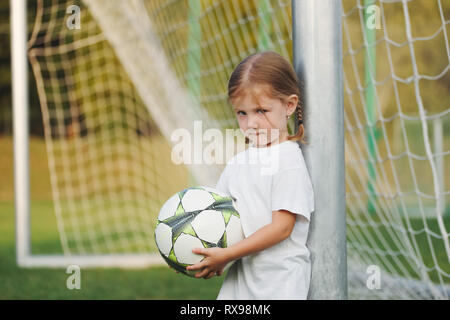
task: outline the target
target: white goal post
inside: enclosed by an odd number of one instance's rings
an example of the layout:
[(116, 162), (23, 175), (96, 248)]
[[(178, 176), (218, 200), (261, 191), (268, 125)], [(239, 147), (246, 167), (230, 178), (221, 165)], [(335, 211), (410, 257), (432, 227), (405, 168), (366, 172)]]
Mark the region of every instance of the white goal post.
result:
[(345, 186), (344, 133), (344, 120), (342, 74), (342, 41), (340, 33), (331, 30), (341, 30), (341, 1), (325, 0), (327, 1), (293, 1), (292, 13), (293, 17), (293, 37), (294, 65), (300, 79), (304, 80), (306, 130), (310, 139), (310, 146), (304, 148), (306, 161), (309, 165), (314, 188), (319, 194), (316, 198), (314, 216), (311, 222), (308, 245), (310, 249), (313, 269), (308, 299), (347, 299), (346, 215)]
[[(127, 71), (145, 103), (152, 118), (156, 122), (164, 137), (169, 141), (173, 131), (178, 128), (185, 128), (193, 132), (195, 119), (201, 119), (212, 127), (221, 127), (209, 118), (193, 103), (182, 88), (177, 88), (177, 80), (173, 78), (169, 67), (155, 40), (149, 40), (150, 22), (141, 1), (122, 2), (97, 0), (85, 3), (101, 28), (109, 31), (104, 33), (114, 48), (123, 66)], [(14, 116), (15, 121), (14, 130), (16, 208), (17, 260), (19, 265), (25, 267), (50, 267), (59, 268), (74, 264), (84, 267), (109, 267), (140, 268), (156, 265), (166, 265), (158, 252), (130, 254), (125, 253), (46, 255), (31, 255), (30, 208), (28, 150), (28, 92), (26, 84), (27, 47), (26, 30), (26, 0), (19, 1), (11, 1), (12, 32), (12, 55), (15, 59), (13, 68)], [(192, 164), (190, 169), (194, 179), (208, 185), (214, 185), (220, 173), (219, 167), (202, 164)], [(170, 110), (170, 106), (184, 109), (189, 113), (179, 117), (176, 109)], [(159, 77), (159, 86), (155, 86), (155, 82), (149, 76), (154, 77), (154, 74), (163, 75)], [(144, 73), (140, 72), (143, 65), (155, 68)], [(125, 47), (122, 41), (126, 37), (133, 44)], [(151, 59), (154, 64), (147, 64), (146, 59)], [(167, 101), (175, 98), (176, 104)], [(109, 15), (103, 15), (102, 11), (107, 11)], [(37, 15), (42, 13), (39, 6)], [(41, 96), (45, 95), (44, 91), (40, 91)], [(153, 92), (149, 92), (148, 88), (153, 88)], [(62, 230), (61, 237), (65, 236)]]
[(12, 79), (13, 124), (14, 152), (14, 173), (16, 242), (16, 254), (18, 265), (26, 265), (26, 260), (30, 255), (30, 211), (29, 158), (28, 100), (27, 49), (27, 36), (26, 1), (10, 1), (11, 10), (11, 57)]

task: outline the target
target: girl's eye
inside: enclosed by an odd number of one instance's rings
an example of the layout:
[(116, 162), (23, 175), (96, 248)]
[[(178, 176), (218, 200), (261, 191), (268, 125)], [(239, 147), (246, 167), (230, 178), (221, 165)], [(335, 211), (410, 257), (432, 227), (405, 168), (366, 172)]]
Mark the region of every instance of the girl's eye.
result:
[[(267, 112), (267, 110), (263, 109), (259, 109), (258, 108), (257, 113), (263, 114)], [(243, 111), (237, 111), (236, 114), (239, 115), (245, 115), (247, 114)]]

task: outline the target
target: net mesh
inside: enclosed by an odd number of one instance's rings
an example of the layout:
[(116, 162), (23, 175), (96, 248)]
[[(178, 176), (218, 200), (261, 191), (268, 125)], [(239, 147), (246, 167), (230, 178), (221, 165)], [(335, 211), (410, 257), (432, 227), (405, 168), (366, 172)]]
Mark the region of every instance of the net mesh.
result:
[[(368, 276), (350, 278), (350, 288), (360, 286), (359, 291), (353, 291), (352, 297), (410, 298), (448, 298), (448, 287), (450, 267), (449, 232), (450, 222), (446, 208), (446, 197), (449, 193), (448, 184), (444, 178), (446, 158), (449, 152), (449, 137), (442, 127), (449, 124), (449, 74), (450, 62), (448, 33), (450, 18), (448, 2), (437, 1), (343, 1), (344, 88), (345, 92), (347, 214), (348, 228), (348, 260), (350, 274), (365, 274), (368, 266), (375, 265), (381, 268), (381, 290), (369, 290), (365, 282)], [(371, 28), (369, 15), (378, 18), (378, 27)], [(414, 281), (404, 282), (395, 279), (420, 280), (421, 285)]]

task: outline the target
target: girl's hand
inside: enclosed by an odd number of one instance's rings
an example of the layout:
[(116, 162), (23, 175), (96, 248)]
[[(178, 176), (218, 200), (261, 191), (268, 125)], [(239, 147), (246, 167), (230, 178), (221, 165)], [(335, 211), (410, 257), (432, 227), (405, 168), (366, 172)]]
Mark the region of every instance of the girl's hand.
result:
[(217, 247), (213, 248), (194, 248), (192, 251), (193, 253), (205, 256), (205, 257), (202, 261), (195, 264), (187, 267), (187, 270), (202, 270), (194, 275), (198, 278), (202, 277), (207, 280), (217, 274), (219, 276), (223, 273), (223, 269), (230, 260), (228, 257), (226, 249)]

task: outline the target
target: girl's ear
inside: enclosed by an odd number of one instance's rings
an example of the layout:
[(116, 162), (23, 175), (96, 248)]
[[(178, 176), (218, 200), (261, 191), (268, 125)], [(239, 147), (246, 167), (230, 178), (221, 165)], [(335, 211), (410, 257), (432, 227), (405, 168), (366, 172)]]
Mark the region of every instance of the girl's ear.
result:
[(288, 97), (286, 101), (287, 106), (287, 110), (288, 115), (292, 115), (295, 111), (299, 102), (299, 97), (295, 94), (293, 94)]

